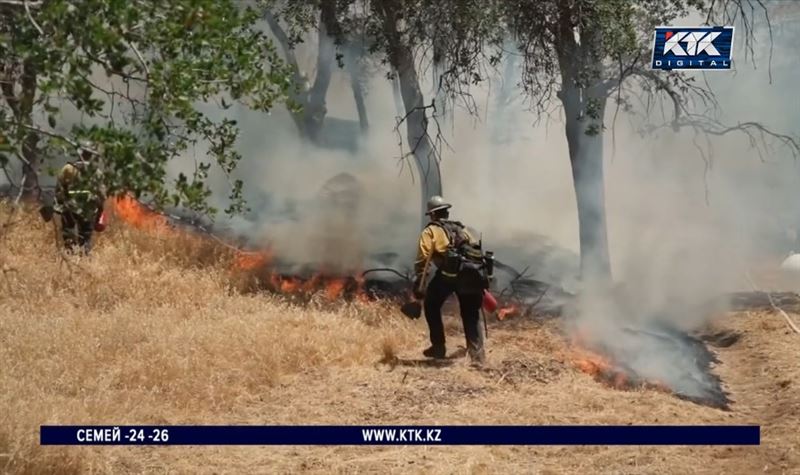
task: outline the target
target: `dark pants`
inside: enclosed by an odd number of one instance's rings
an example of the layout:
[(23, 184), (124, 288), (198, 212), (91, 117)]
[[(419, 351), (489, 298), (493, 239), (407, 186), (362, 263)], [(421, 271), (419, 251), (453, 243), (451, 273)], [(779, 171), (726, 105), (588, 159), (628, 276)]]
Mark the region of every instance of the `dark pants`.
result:
[(80, 214), (70, 211), (64, 210), (61, 215), (62, 229), (62, 236), (65, 246), (68, 251), (74, 251), (77, 247), (85, 254), (89, 253), (91, 246), (91, 240), (94, 229), (94, 222), (85, 218)]
[(455, 285), (437, 273), (428, 286), (424, 301), (425, 316), (430, 332), (430, 340), (433, 347), (445, 348), (445, 336), (442, 315), (442, 307), (446, 299), (455, 292), (457, 296), (469, 355), (473, 358), (483, 359), (483, 336), (480, 323), (480, 313), (483, 297), (481, 293), (463, 293), (456, 290)]

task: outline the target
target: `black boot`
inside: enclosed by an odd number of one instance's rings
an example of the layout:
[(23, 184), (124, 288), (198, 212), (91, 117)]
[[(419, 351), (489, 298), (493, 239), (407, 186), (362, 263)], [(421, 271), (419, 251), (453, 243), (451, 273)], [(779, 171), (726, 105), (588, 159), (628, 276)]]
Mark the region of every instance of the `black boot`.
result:
[(432, 346), (423, 351), (423, 355), (429, 358), (440, 359), (444, 359), (446, 355), (446, 351), (445, 347)]

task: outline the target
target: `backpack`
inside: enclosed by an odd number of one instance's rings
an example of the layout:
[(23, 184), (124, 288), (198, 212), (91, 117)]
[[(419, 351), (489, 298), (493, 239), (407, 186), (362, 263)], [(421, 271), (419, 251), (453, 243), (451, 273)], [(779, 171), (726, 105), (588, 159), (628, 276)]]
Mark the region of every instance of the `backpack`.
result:
[(465, 293), (480, 293), (489, 287), (489, 280), (485, 257), (480, 242), (474, 242), (461, 222), (455, 221), (440, 221), (429, 224), (438, 226), (444, 230), (450, 243), (446, 252), (440, 273), (446, 279), (454, 283), (458, 292)]

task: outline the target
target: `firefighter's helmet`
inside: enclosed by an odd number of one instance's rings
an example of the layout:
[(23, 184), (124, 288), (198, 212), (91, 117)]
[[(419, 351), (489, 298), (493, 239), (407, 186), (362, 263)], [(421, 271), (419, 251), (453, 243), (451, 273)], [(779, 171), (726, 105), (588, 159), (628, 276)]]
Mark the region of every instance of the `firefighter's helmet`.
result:
[(92, 156), (96, 153), (95, 148), (95, 143), (89, 140), (81, 140), (78, 145), (78, 149), (79, 161), (86, 161), (90, 160)]
[(451, 203), (447, 203), (441, 196), (433, 195), (427, 202), (427, 209), (426, 214), (430, 215), (431, 214), (437, 211), (448, 209), (452, 207)]

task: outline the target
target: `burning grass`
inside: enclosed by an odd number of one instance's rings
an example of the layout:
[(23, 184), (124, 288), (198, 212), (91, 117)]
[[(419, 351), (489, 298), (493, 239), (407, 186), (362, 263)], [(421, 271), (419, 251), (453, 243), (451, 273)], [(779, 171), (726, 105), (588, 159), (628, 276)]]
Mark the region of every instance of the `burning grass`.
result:
[[(314, 368), (372, 364), (388, 348), (409, 344), (415, 332), (408, 321), (379, 305), (316, 305), (313, 298), (306, 307), (292, 306), (273, 295), (240, 295), (231, 284), (229, 269), (236, 253), (191, 235), (159, 229), (159, 233), (117, 225), (99, 237), (91, 258), (61, 258), (53, 242), (53, 229), (27, 211), (2, 239), (4, 275), (0, 303), (0, 359), (5, 362), (0, 370), (0, 406), (5, 410), (0, 437), (0, 467), (13, 472), (70, 473), (90, 468), (111, 473), (114, 457), (85, 458), (76, 451), (39, 449), (35, 427), (43, 423), (210, 423), (216, 416), (267, 397), (285, 379)], [(4, 223), (9, 209), (2, 207), (0, 218)]]
[(656, 381), (649, 381), (640, 377), (632, 370), (616, 362), (611, 357), (589, 350), (583, 344), (576, 343), (571, 346), (566, 358), (578, 370), (591, 376), (600, 383), (617, 390), (651, 389), (671, 394), (671, 389), (663, 383)]
[[(262, 250), (248, 251), (233, 248), (195, 230), (176, 227), (163, 215), (151, 211), (130, 197), (124, 196), (110, 202), (115, 218), (127, 225), (117, 232), (127, 233), (118, 237), (149, 252), (152, 258), (162, 260), (164, 255), (172, 256), (171, 263), (188, 269), (211, 268), (220, 276), (227, 275), (233, 289), (242, 292), (267, 292), (280, 296), (281, 301), (321, 309), (327, 307), (337, 308), (343, 302), (368, 302), (376, 296), (366, 291), (364, 277), (340, 276), (322, 269), (314, 270), (305, 276), (280, 274), (276, 269), (280, 266), (279, 260), (269, 247)], [(591, 375), (597, 380), (613, 389), (624, 390), (642, 388), (682, 394), (675, 385), (648, 378), (611, 356), (614, 352), (598, 350), (592, 346), (591, 339), (573, 333), (566, 359), (577, 369)], [(509, 302), (498, 310), (496, 314), (497, 321), (528, 314), (518, 303)], [(719, 389), (715, 394), (694, 396), (689, 398), (705, 404), (726, 406), (726, 400)], [(698, 370), (702, 379), (709, 368), (705, 367)], [(144, 237), (144, 242), (138, 240)]]
[(131, 197), (123, 196), (109, 202), (116, 218), (131, 228), (142, 231), (145, 236), (155, 238), (161, 246), (171, 243), (189, 244), (196, 251), (188, 253), (194, 258), (201, 257), (197, 262), (185, 262), (181, 264), (200, 265), (209, 264), (208, 258), (216, 259), (216, 263), (224, 262), (232, 284), (239, 292), (269, 292), (286, 297), (288, 301), (305, 304), (314, 299), (338, 304), (342, 300), (349, 302), (356, 301), (364, 303), (376, 300), (376, 293), (367, 288), (365, 279), (356, 270), (350, 275), (339, 275), (323, 268), (311, 270), (304, 275), (285, 274), (280, 272), (280, 263), (270, 247), (258, 250), (246, 250), (230, 247), (210, 236), (175, 226), (164, 216), (150, 210)]
[[(687, 403), (655, 390), (609, 391), (554, 356), (569, 351), (553, 322), (519, 318), (492, 323), (488, 345), (490, 366), (481, 372), (457, 363), (440, 368), (419, 363), (419, 352), (427, 343), (424, 322), (411, 322), (379, 304), (332, 303), (320, 294), (299, 307), (272, 293), (239, 293), (229, 271), (242, 257), (229, 248), (192, 235), (114, 225), (100, 236), (92, 258), (62, 260), (53, 243), (53, 230), (30, 211), (0, 237), (0, 359), (0, 415), (0, 468), (11, 473), (130, 473), (174, 471), (179, 473), (334, 472), (512, 473), (522, 471), (549, 473), (697, 473), (699, 467), (713, 467), (714, 472), (788, 472), (800, 462), (795, 448), (800, 377), (794, 336), (785, 334), (781, 321), (740, 319), (752, 344), (720, 349), (731, 364), (720, 365), (725, 377), (739, 393), (732, 413)], [(728, 448), (516, 447), (253, 447), (141, 449), (126, 447), (39, 447), (37, 430), (40, 424), (625, 424), (755, 423), (765, 424), (764, 447), (737, 450)], [(456, 317), (446, 320), (450, 349), (456, 349), (463, 337)], [(9, 210), (0, 203), (0, 222), (5, 222)], [(777, 396), (782, 403), (764, 405)]]

